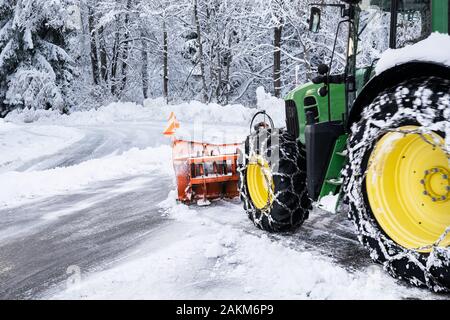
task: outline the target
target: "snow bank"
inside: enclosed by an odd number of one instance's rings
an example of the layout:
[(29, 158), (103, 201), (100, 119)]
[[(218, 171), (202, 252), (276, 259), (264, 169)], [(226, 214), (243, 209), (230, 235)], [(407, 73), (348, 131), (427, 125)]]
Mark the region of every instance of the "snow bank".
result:
[(174, 112), (178, 120), (182, 122), (201, 122), (207, 124), (223, 124), (248, 125), (251, 119), (256, 112), (263, 109), (274, 118), (275, 123), (277, 127), (284, 127), (284, 100), (273, 97), (261, 87), (257, 89), (257, 108), (249, 108), (239, 104), (222, 106), (214, 103), (206, 104), (196, 101), (192, 101), (174, 105), (167, 105), (162, 98), (154, 99), (146, 99), (142, 105), (129, 102), (116, 102), (100, 108), (87, 111), (76, 111), (68, 115), (62, 115), (57, 112), (46, 110), (17, 110), (10, 113), (6, 116), (7, 121), (16, 122), (20, 123), (25, 122), (53, 123), (73, 125), (105, 124), (123, 121), (167, 121), (171, 112)]
[(55, 123), (63, 125), (83, 125), (104, 124), (108, 124), (120, 121), (130, 121), (142, 119), (146, 117), (145, 109), (140, 105), (130, 102), (116, 102), (100, 108), (73, 112), (68, 115), (51, 110), (34, 110), (30, 109), (18, 110), (14, 110), (7, 115), (5, 119), (10, 122), (19, 123), (23, 122), (28, 123), (32, 122), (44, 124), (50, 124)]
[(426, 39), (415, 44), (399, 49), (389, 49), (383, 53), (375, 69), (377, 75), (388, 69), (398, 65), (412, 61), (422, 61), (439, 63), (450, 67), (450, 36), (448, 35), (437, 33), (433, 33)]
[(84, 135), (81, 131), (76, 129), (58, 126), (40, 125), (17, 125), (0, 120), (0, 172), (16, 168), (28, 161), (34, 159), (47, 155), (53, 154), (74, 143), (82, 139)]
[(147, 174), (151, 172), (158, 172), (169, 175), (173, 175), (171, 161), (171, 148), (168, 146), (160, 146), (162, 147), (149, 148), (141, 150), (134, 148), (120, 155), (86, 161), (78, 165), (67, 167), (60, 167), (50, 170), (21, 172), (11, 171), (0, 174), (0, 207), (18, 205), (37, 198), (52, 195), (64, 194), (68, 192), (84, 187), (90, 183), (94, 182), (120, 178), (130, 176)]
[(392, 299), (418, 294), (418, 290), (399, 286), (378, 265), (353, 273), (335, 264), (331, 259), (306, 251), (300, 244), (291, 242), (296, 236), (273, 240), (264, 232), (254, 229), (242, 211), (241, 204), (221, 202), (206, 209), (177, 205), (173, 199), (174, 192), (160, 205), (174, 221), (170, 225), (152, 233), (145, 244), (128, 253), (120, 263), (108, 270), (88, 275), (81, 274), (81, 282), (68, 286), (46, 298), (67, 299), (241, 299)]
[(154, 120), (167, 121), (171, 112), (174, 112), (178, 120), (182, 122), (192, 122), (196, 121), (209, 124), (216, 123), (229, 123), (240, 124), (247, 123), (256, 109), (251, 109), (238, 104), (223, 106), (213, 103), (207, 105), (197, 101), (192, 101), (174, 105), (163, 105), (160, 103), (160, 99), (148, 99), (144, 101), (144, 107)]
[(286, 126), (285, 119), (285, 103), (283, 99), (276, 98), (269, 93), (265, 92), (264, 87), (258, 87), (256, 91), (257, 101), (257, 105), (259, 110), (265, 110), (272, 118), (274, 122), (276, 127), (280, 128)]
[(197, 101), (192, 101), (176, 105), (165, 105), (161, 99), (148, 99), (144, 101), (144, 107), (149, 109), (152, 114), (152, 118), (158, 120), (167, 120), (171, 112), (174, 112), (178, 120), (183, 122), (202, 122), (206, 124), (219, 124), (228, 123), (238, 125), (249, 125), (252, 118), (255, 113), (262, 110), (266, 110), (268, 114), (272, 117), (277, 127), (285, 127), (285, 120), (284, 100), (273, 97), (270, 93), (266, 93), (263, 87), (259, 87), (256, 91), (257, 99), (257, 108), (249, 108), (239, 104), (223, 106), (213, 103), (207, 105)]

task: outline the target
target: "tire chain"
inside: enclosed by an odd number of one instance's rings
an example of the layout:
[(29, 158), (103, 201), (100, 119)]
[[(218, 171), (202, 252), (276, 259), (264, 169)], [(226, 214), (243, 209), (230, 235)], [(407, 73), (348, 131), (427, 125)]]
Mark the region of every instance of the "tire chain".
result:
[[(348, 164), (343, 172), (344, 178), (344, 193), (346, 198), (355, 204), (350, 207), (349, 218), (353, 221), (358, 232), (358, 239), (370, 251), (372, 259), (382, 262), (385, 269), (393, 276), (398, 277), (394, 264), (398, 261), (406, 258), (424, 273), (425, 283), (417, 279), (408, 279), (413, 284), (419, 286), (424, 285), (437, 292), (449, 292), (450, 289), (439, 285), (439, 280), (432, 274), (431, 269), (437, 267), (450, 267), (450, 249), (438, 246), (450, 232), (450, 225), (434, 244), (420, 248), (410, 249), (402, 248), (373, 226), (374, 220), (366, 210), (360, 186), (363, 182), (367, 174), (367, 170), (360, 172), (363, 164), (364, 155), (373, 145), (376, 139), (389, 132), (417, 133), (426, 141), (434, 146), (442, 149), (450, 159), (450, 110), (449, 101), (450, 94), (444, 94), (438, 100), (440, 108), (422, 110), (424, 103), (423, 94), (432, 78), (428, 78), (421, 83), (414, 94), (416, 98), (414, 106), (403, 107), (403, 100), (410, 91), (408, 87), (410, 83), (406, 81), (397, 87), (395, 97), (398, 106), (398, 110), (388, 120), (378, 119), (383, 105), (393, 100), (388, 93), (383, 94), (371, 104), (362, 114), (362, 121), (353, 125), (352, 129), (353, 133), (359, 132), (363, 126), (365, 126), (362, 138), (357, 145), (352, 145), (352, 141), (348, 140)], [(416, 121), (422, 125), (419, 129), (409, 131), (387, 128), (398, 125), (405, 120)], [(439, 131), (446, 132), (445, 145), (435, 144), (425, 136), (433, 131)], [(364, 237), (372, 238), (377, 242), (385, 261), (381, 261), (377, 251), (364, 242)], [(421, 255), (419, 250), (432, 249), (429, 255), (425, 260)], [(444, 120), (434, 123), (433, 121), (440, 118)], [(354, 214), (359, 223), (351, 216)], [(449, 87), (449, 81), (446, 81), (447, 87)]]
[[(247, 155), (244, 151), (242, 164), (238, 169), (240, 176), (239, 190), (247, 212), (249, 217), (257, 227), (263, 229), (263, 217), (267, 216), (269, 224), (273, 229), (274, 224), (295, 226), (295, 222), (293, 220), (295, 212), (302, 209), (302, 198), (305, 196), (306, 190), (304, 190), (298, 195), (295, 188), (293, 176), (273, 170), (278, 166), (281, 161), (288, 161), (295, 166), (295, 174), (300, 174), (305, 172), (298, 166), (299, 157), (305, 160), (304, 156), (300, 151), (298, 143), (292, 138), (290, 134), (282, 130), (277, 130), (274, 134), (265, 129), (259, 131), (254, 134), (249, 136), (249, 151)], [(278, 154), (278, 156), (273, 159), (278, 160), (278, 164), (272, 161), (269, 163), (270, 169), (269, 171), (258, 162), (265, 172), (266, 184), (271, 185), (270, 178), (278, 176), (282, 179), (289, 179), (290, 185), (288, 189), (274, 192), (273, 188), (269, 188), (269, 200), (273, 199), (272, 203), (267, 205), (264, 209), (260, 210), (256, 209), (251, 200), (245, 195), (249, 194), (245, 183), (246, 179), (245, 175), (246, 173), (247, 165), (254, 162), (255, 157), (262, 155), (266, 155), (269, 150), (271, 155)], [(273, 220), (270, 214), (274, 201), (290, 213), (290, 223), (282, 223)], [(286, 150), (280, 149), (280, 144), (275, 144), (270, 143), (270, 147), (267, 149), (268, 141), (273, 141), (275, 136), (280, 141), (292, 141), (286, 143), (295, 149), (294, 155), (289, 154)], [(297, 197), (296, 206), (292, 209), (285, 205), (279, 198), (285, 193), (289, 193)], [(265, 138), (259, 144), (260, 151), (257, 150), (257, 139), (262, 136)]]

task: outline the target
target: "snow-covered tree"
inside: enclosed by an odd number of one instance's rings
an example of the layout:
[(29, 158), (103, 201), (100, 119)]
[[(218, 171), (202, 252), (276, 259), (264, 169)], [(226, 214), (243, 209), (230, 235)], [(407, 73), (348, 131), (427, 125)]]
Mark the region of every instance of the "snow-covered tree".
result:
[(70, 105), (70, 97), (71, 83), (75, 75), (74, 62), (67, 52), (67, 39), (72, 31), (69, 25), (70, 17), (68, 9), (72, 2), (68, 0), (2, 0), (0, 4), (0, 111), (3, 115), (13, 108), (35, 108), (56, 109), (64, 112)]
[[(141, 103), (143, 99), (163, 96), (167, 102), (179, 100), (202, 100), (208, 102), (254, 104), (256, 88), (263, 86), (266, 91), (281, 97), (295, 86), (310, 80), (315, 74), (319, 63), (330, 63), (337, 30), (341, 17), (339, 7), (322, 7), (322, 19), (319, 33), (308, 32), (308, 19), (311, 6), (323, 0), (84, 0), (0, 0), (0, 116), (14, 108), (51, 108), (63, 111), (74, 106), (84, 108), (96, 107), (117, 100), (130, 100)], [(387, 46), (384, 35), (389, 21), (387, 13), (380, 11), (374, 19), (370, 8), (361, 17), (361, 25), (369, 23), (359, 47), (358, 65), (363, 66), (371, 63)], [(343, 72), (347, 56), (348, 24), (342, 23), (339, 30), (331, 69), (333, 73)]]

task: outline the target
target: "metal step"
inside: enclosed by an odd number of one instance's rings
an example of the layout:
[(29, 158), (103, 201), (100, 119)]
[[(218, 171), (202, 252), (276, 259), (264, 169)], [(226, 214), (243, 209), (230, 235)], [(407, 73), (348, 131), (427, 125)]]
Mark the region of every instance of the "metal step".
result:
[(343, 179), (337, 179), (333, 178), (331, 179), (327, 179), (326, 182), (327, 183), (332, 185), (339, 186), (343, 184)]

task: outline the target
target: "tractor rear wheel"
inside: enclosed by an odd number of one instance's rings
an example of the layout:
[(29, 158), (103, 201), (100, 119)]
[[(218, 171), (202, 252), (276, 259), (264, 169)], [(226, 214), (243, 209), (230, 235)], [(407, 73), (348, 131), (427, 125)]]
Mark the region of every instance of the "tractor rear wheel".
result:
[(306, 190), (306, 162), (304, 151), (299, 143), (287, 131), (276, 129), (261, 129), (246, 138), (245, 153), (242, 166), (240, 170), (240, 179), (239, 186), (241, 198), (246, 212), (255, 225), (261, 229), (272, 232), (292, 231), (298, 227), (307, 219), (311, 203)]
[(405, 279), (416, 286), (426, 286), (435, 291), (443, 292), (450, 290), (450, 110), (450, 80), (433, 77), (411, 79), (378, 95), (376, 99), (364, 109), (361, 120), (352, 126), (352, 132), (348, 144), (349, 163), (344, 172), (345, 179), (344, 190), (346, 199), (350, 207), (349, 216), (356, 226), (359, 239), (365, 247), (369, 248), (371, 258), (383, 264), (385, 269), (394, 277)]

